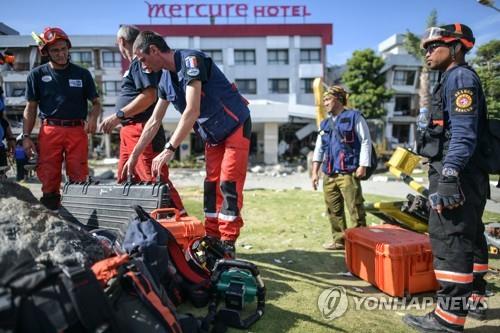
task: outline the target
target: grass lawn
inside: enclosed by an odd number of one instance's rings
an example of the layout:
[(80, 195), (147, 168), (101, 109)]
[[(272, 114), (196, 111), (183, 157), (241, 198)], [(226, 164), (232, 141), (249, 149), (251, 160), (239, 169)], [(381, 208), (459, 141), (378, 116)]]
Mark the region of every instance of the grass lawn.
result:
[[(433, 306), (421, 311), (413, 309), (408, 311), (392, 310), (355, 310), (352, 295), (384, 297), (383, 293), (366, 282), (353, 277), (339, 275), (336, 273), (347, 272), (342, 251), (324, 251), (321, 245), (330, 239), (330, 227), (326, 216), (322, 193), (298, 190), (254, 190), (245, 192), (245, 205), (243, 212), (245, 224), (238, 242), (237, 253), (239, 258), (249, 260), (258, 265), (267, 288), (266, 315), (249, 330), (253, 332), (393, 332), (410, 332), (400, 319), (406, 313), (422, 314), (431, 310)], [(317, 304), (318, 297), (323, 290), (334, 286), (344, 286), (349, 296), (349, 308), (342, 317), (329, 321), (323, 319)], [(467, 332), (497, 332), (500, 325), (500, 294), (489, 298), (490, 318), (497, 318), (482, 323), (474, 320), (467, 320)], [(187, 188), (180, 191), (190, 214), (202, 217), (202, 189)], [(498, 294), (500, 290), (500, 274), (488, 273), (489, 290)], [(500, 214), (485, 213), (485, 221), (500, 221)], [(368, 224), (379, 224), (380, 220), (368, 214)], [(366, 201), (380, 201), (382, 197), (366, 195)], [(490, 266), (500, 269), (500, 260), (491, 260)], [(252, 248), (245, 248), (241, 245), (248, 245)], [(242, 332), (236, 329), (229, 332)]]

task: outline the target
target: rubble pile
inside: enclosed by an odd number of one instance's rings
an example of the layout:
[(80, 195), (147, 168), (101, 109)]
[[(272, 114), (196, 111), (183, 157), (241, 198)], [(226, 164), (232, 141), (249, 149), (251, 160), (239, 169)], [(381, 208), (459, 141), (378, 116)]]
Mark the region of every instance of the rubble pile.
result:
[(29, 190), (16, 183), (8, 182), (0, 182), (0, 272), (5, 272), (8, 267), (28, 259), (34, 259), (39, 262), (49, 260), (55, 263), (66, 264), (76, 264), (90, 265), (94, 262), (105, 258), (105, 253), (98, 240), (78, 227), (62, 219), (56, 214), (49, 211), (42, 206)]

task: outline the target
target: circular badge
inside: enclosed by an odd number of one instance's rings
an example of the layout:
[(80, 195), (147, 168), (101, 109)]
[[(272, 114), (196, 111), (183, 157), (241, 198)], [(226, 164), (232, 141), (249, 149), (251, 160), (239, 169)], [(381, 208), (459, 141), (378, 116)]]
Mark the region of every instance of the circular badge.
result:
[(195, 76), (199, 75), (200, 72), (198, 68), (191, 68), (187, 70), (187, 74), (190, 76)]
[(457, 107), (461, 109), (465, 109), (470, 107), (472, 104), (472, 97), (468, 94), (465, 93), (458, 95), (455, 102)]
[(52, 81), (52, 77), (49, 75), (44, 75), (46, 76), (42, 76), (41, 80), (44, 82), (48, 82)]

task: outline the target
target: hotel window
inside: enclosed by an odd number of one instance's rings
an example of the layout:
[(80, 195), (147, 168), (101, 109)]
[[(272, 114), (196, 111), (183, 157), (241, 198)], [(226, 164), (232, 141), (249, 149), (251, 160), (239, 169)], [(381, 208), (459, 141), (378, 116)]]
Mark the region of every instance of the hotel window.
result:
[(415, 71), (410, 71), (396, 70), (394, 73), (393, 85), (398, 85), (413, 86), (415, 82)]
[(268, 59), (268, 64), (274, 64), (287, 65), (289, 62), (289, 57), (288, 50), (284, 49), (275, 49), (273, 50), (269, 50), (267, 51)]
[(256, 94), (257, 91), (256, 86), (256, 79), (236, 79), (235, 82), (240, 93), (245, 94)]
[(121, 67), (121, 55), (119, 52), (107, 51), (103, 51), (102, 54), (102, 66), (105, 68), (116, 68)]
[(313, 92), (313, 84), (314, 78), (303, 78), (300, 83), (301, 85), (301, 93), (310, 94), (314, 93)]
[(203, 50), (204, 53), (214, 61), (214, 63), (223, 65), (223, 55), (222, 50)]
[(301, 49), (300, 52), (300, 63), (320, 63), (321, 61), (321, 50), (319, 49)]
[(92, 67), (92, 55), (90, 51), (72, 51), (70, 52), (71, 60), (73, 63), (81, 65), (85, 67)]
[(235, 64), (240, 65), (245, 65), (243, 64), (251, 65), (255, 65), (256, 63), (255, 50), (235, 50), (234, 53)]
[(119, 93), (121, 89), (121, 81), (105, 81), (103, 82), (104, 88), (104, 94), (108, 96), (117, 96)]
[(269, 79), (268, 82), (268, 87), (269, 93), (286, 94), (290, 93), (289, 92), (289, 80), (287, 79)]

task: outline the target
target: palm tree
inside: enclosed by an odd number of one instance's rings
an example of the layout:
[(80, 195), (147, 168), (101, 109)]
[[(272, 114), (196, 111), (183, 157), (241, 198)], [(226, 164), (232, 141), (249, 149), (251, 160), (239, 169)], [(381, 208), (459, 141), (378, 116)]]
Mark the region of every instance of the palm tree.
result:
[[(424, 56), (420, 47), (420, 37), (417, 35), (409, 31), (405, 33), (404, 45), (407, 51), (416, 58), (421, 60), (422, 66), (419, 79), (420, 80), (419, 91), (419, 104), (420, 108), (429, 108), (431, 96), (430, 87), (430, 70), (426, 65)], [(437, 25), (437, 12), (434, 8), (427, 19), (427, 28)]]

